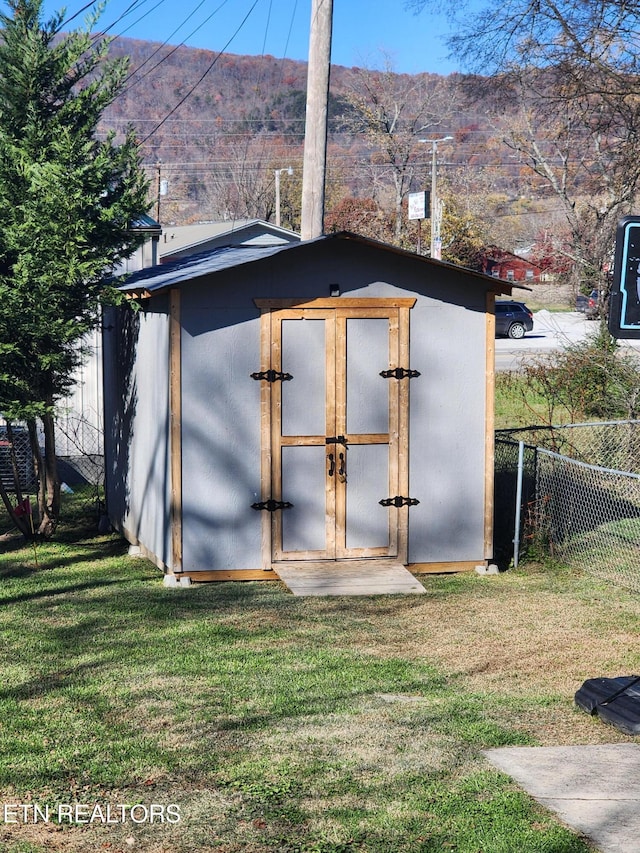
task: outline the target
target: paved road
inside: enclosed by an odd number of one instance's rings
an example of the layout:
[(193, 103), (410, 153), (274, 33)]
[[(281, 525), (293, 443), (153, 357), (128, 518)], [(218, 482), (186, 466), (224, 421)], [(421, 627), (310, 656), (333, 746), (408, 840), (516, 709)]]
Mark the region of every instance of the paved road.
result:
[[(587, 320), (583, 314), (576, 312), (565, 312), (551, 313), (545, 310), (534, 313), (534, 329), (518, 342), (507, 338), (496, 338), (496, 371), (518, 370), (527, 356), (547, 353), (584, 339), (589, 335), (597, 334), (598, 322), (593, 320)], [(631, 341), (620, 341), (621, 345), (629, 347), (640, 354), (640, 339)]]

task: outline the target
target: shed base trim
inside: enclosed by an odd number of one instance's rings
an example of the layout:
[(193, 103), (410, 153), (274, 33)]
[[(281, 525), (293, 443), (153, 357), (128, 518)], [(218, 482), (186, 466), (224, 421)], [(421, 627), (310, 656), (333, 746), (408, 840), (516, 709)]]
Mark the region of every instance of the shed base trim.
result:
[(278, 576), (274, 571), (270, 570), (254, 569), (256, 570), (213, 570), (191, 571), (182, 572), (181, 575), (188, 577), (195, 583), (199, 582), (222, 581), (249, 581), (272, 580), (279, 580)]
[(412, 574), (443, 573), (448, 573), (469, 572), (474, 571), (477, 564), (485, 562), (484, 560), (476, 561), (435, 562), (423, 563), (409, 563), (406, 567)]

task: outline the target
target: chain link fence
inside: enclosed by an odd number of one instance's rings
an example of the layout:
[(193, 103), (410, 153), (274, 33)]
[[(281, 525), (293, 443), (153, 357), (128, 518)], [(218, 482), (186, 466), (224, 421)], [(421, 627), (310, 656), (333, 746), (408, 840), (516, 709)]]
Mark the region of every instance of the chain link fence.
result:
[(26, 493), (33, 492), (38, 488), (33, 465), (31, 447), (28, 431), (25, 426), (17, 425), (12, 426), (11, 434), (5, 423), (0, 423), (0, 477), (5, 488), (12, 491), (14, 487), (14, 481), (17, 476), (21, 490)]
[(104, 484), (105, 471), (103, 447), (103, 432), (100, 426), (96, 425), (94, 419), (72, 414), (66, 414), (56, 420), (56, 446), (60, 478), (73, 488), (79, 485), (89, 485), (100, 489)]
[[(510, 543), (516, 564), (520, 545), (530, 549), (535, 547), (568, 564), (640, 592), (640, 421), (624, 421), (505, 431), (498, 431), (496, 444), (496, 557), (507, 554)], [(516, 498), (518, 481), (522, 484), (519, 506)], [(506, 542), (508, 526), (511, 526), (511, 543)]]
[[(71, 488), (91, 486), (96, 490), (103, 488), (105, 475), (102, 430), (90, 419), (84, 418), (80, 415), (66, 415), (56, 421), (56, 443), (59, 472), (62, 481)], [(6, 422), (0, 420), (0, 477), (4, 486), (12, 492), (14, 488), (14, 462), (21, 490), (28, 494), (33, 494), (37, 489), (37, 482), (28, 430), (25, 424), (15, 423), (11, 425), (11, 442)], [(39, 441), (42, 449), (44, 439), (40, 434)]]

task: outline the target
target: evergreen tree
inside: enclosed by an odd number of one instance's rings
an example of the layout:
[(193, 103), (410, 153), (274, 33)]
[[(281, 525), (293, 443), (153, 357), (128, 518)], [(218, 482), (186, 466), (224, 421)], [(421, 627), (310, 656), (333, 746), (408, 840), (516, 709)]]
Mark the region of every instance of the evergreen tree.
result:
[[(117, 145), (113, 135), (99, 141), (96, 130), (102, 113), (121, 91), (126, 73), (126, 61), (108, 61), (108, 41), (96, 42), (90, 31), (97, 18), (88, 18), (85, 28), (61, 36), (62, 14), (45, 22), (42, 17), (42, 0), (8, 0), (8, 12), (0, 15), (0, 283), (0, 409), (8, 418), (28, 421), (40, 484), (38, 499), (41, 536), (53, 533), (59, 516), (60, 488), (55, 456), (54, 424), (56, 403), (73, 385), (73, 372), (82, 360), (82, 340), (99, 322), (101, 301), (106, 293), (105, 277), (136, 248), (138, 239), (129, 232), (130, 222), (148, 209), (146, 181), (140, 166), (137, 144), (131, 132)], [(44, 458), (40, 457), (36, 433), (36, 420), (41, 419), (45, 436)]]

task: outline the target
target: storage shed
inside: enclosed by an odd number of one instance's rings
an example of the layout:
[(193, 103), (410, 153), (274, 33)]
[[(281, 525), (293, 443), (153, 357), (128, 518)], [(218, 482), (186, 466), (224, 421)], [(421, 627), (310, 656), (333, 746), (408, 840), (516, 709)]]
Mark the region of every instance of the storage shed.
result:
[(229, 247), (135, 273), (121, 288), (142, 307), (112, 309), (104, 324), (107, 507), (112, 523), (166, 573), (198, 580), (275, 578), (278, 569), (310, 561), (397, 560), (415, 573), (468, 570), (492, 560), (493, 486), (494, 294), (510, 292), (510, 284), (345, 232), (302, 242), (270, 247)]

